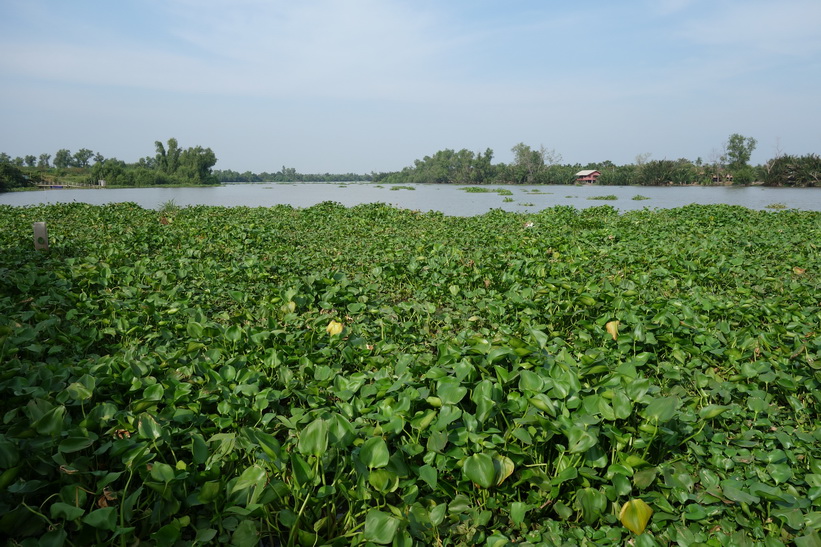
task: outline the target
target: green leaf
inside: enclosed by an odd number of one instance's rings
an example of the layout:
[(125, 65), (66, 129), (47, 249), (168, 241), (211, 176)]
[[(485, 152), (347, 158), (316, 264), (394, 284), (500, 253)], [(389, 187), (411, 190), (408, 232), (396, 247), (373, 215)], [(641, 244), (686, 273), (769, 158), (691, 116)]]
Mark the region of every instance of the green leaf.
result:
[(231, 489), (232, 494), (246, 489), (254, 489), (252, 496), (249, 498), (248, 505), (253, 504), (267, 483), (267, 472), (260, 466), (256, 464), (245, 469)]
[(208, 447), (202, 436), (196, 433), (192, 435), (192, 450), (193, 462), (197, 464), (202, 464), (206, 462), (210, 454)]
[(313, 467), (306, 462), (300, 455), (295, 453), (291, 455), (291, 464), (294, 476), (298, 484), (302, 486), (312, 483), (316, 477)]
[(523, 370), (520, 372), (519, 389), (523, 391), (541, 392), (544, 388), (545, 384), (544, 379), (538, 374), (529, 370)]
[(235, 343), (239, 341), (242, 338), (243, 330), (242, 328), (236, 325), (233, 325), (228, 327), (225, 331), (225, 338), (229, 341)]
[(91, 512), (82, 519), (84, 523), (95, 528), (104, 530), (113, 531), (117, 528), (117, 515), (116, 508), (112, 507), (107, 507), (105, 508), (97, 509)]
[(260, 534), (258, 530), (256, 521), (249, 519), (243, 519), (234, 531), (231, 537), (231, 545), (238, 547), (255, 547), (259, 545), (260, 541)]
[(633, 477), (633, 483), (637, 489), (643, 490), (649, 487), (654, 481), (656, 477), (657, 473), (657, 468), (648, 468), (636, 471)]
[(174, 468), (167, 464), (160, 462), (152, 464), (150, 475), (153, 479), (165, 483), (170, 483), (175, 477)]
[(460, 402), (467, 393), (467, 388), (464, 387), (454, 382), (440, 382), (436, 392), (441, 401), (442, 404), (456, 404)]
[(582, 513), (582, 517), (586, 524), (591, 525), (597, 522), (604, 510), (607, 500), (606, 496), (598, 490), (589, 487), (578, 490), (576, 494), (576, 502)]
[(65, 545), (68, 536), (64, 529), (58, 529), (56, 530), (52, 530), (42, 535), (37, 543), (38, 547), (62, 547)]
[(487, 537), (485, 544), (486, 547), (505, 547), (511, 544), (509, 538), (502, 534), (497, 532), (492, 535)]
[(215, 500), (223, 490), (222, 484), (218, 481), (207, 481), (200, 486), (200, 490), (197, 494), (197, 498), (203, 503), (209, 503)]
[(374, 489), (382, 493), (389, 493), (394, 491), (398, 488), (399, 482), (397, 474), (391, 471), (384, 469), (372, 469), (368, 476), (368, 481)]
[(5, 440), (0, 440), (0, 468), (7, 469), (17, 466), (20, 459), (20, 453), (16, 446), (13, 442)]
[(154, 540), (157, 547), (171, 547), (179, 539), (181, 531), (180, 523), (177, 520), (162, 527), (150, 536)]
[(623, 505), (619, 515), (619, 519), (624, 526), (637, 535), (642, 534), (646, 527), (654, 511), (642, 499), (632, 499)]
[(345, 417), (335, 412), (328, 420), (328, 437), (331, 444), (338, 449), (349, 446), (353, 441), (355, 437), (355, 429), (349, 420)]
[(154, 417), (146, 413), (142, 413), (138, 419), (138, 434), (142, 437), (153, 440), (158, 439), (161, 435), (161, 429)]
[(616, 390), (611, 402), (613, 410), (617, 419), (627, 419), (632, 415), (633, 409), (633, 405), (629, 397), (621, 390)]
[(794, 537), (794, 543), (796, 547), (821, 547), (821, 537), (817, 531), (813, 530), (811, 533), (798, 537)]
[(465, 461), (462, 468), (463, 475), (469, 480), (484, 488), (489, 488), (495, 484), (496, 472), (493, 458), (489, 455), (482, 453), (470, 455)]
[(728, 499), (735, 502), (751, 504), (758, 503), (761, 499), (758, 497), (742, 490), (742, 483), (739, 481), (729, 479), (721, 481), (721, 486), (724, 496)]
[(669, 421), (674, 415), (679, 403), (679, 398), (674, 396), (668, 397), (661, 397), (653, 399), (650, 403), (644, 410), (643, 415), (649, 420), (658, 422), (660, 424)]
[(793, 473), (791, 468), (788, 464), (780, 463), (771, 463), (766, 466), (767, 472), (777, 484), (785, 483), (793, 477)]
[(440, 503), (434, 507), (429, 510), (429, 515), (431, 522), (434, 526), (439, 526), (443, 522), (448, 506), (446, 503)]
[(320, 418), (317, 418), (308, 425), (299, 435), (298, 450), (303, 454), (313, 455), (318, 457), (325, 453), (328, 447), (329, 433), (329, 426), (327, 421)]
[(83, 384), (79, 382), (74, 382), (69, 384), (65, 389), (71, 398), (77, 401), (84, 401), (89, 399), (93, 396), (93, 392), (89, 388)]
[(52, 519), (64, 519), (69, 521), (73, 521), (83, 515), (86, 511), (82, 508), (78, 507), (61, 502), (54, 502), (50, 508), (50, 514)]
[(164, 387), (160, 384), (154, 384), (147, 386), (143, 393), (143, 399), (147, 401), (159, 401), (162, 399), (164, 392)]
[(529, 504), (522, 502), (512, 502), (509, 509), (510, 518), (515, 525), (519, 526), (523, 524), (527, 512), (530, 508)]
[(711, 404), (704, 407), (699, 411), (699, 417), (702, 419), (712, 419), (718, 416), (731, 408), (730, 406), (718, 405)]
[(202, 528), (197, 530), (197, 533), (195, 537), (195, 542), (206, 544), (212, 541), (217, 534), (217, 530), (212, 528)]
[(436, 489), (438, 474), (437, 470), (433, 467), (429, 465), (425, 464), (418, 469), (419, 476), (432, 490)]
[(583, 429), (579, 427), (571, 427), (566, 433), (568, 440), (568, 451), (571, 453), (577, 453), (584, 452), (596, 445), (598, 442), (597, 436), (595, 436), (588, 430)]
[(53, 436), (58, 434), (63, 430), (64, 420), (66, 409), (64, 405), (54, 407), (47, 412), (39, 419), (32, 424), (36, 431), (42, 435)]
[(70, 436), (60, 442), (58, 449), (60, 452), (67, 453), (71, 453), (79, 451), (89, 447), (97, 440), (97, 435), (88, 431), (86, 436)]
[(505, 456), (497, 456), (493, 458), (495, 477), (495, 484), (498, 486), (502, 484), (515, 470), (515, 464), (511, 459)]
[(204, 331), (204, 327), (200, 324), (196, 322), (189, 322), (186, 326), (186, 331), (188, 335), (192, 338), (197, 339), (202, 339)]
[(364, 538), (375, 543), (384, 545), (392, 543), (400, 525), (399, 519), (376, 509), (370, 509), (366, 515), (364, 533)]
[(381, 437), (372, 437), (365, 441), (360, 450), (359, 457), (361, 462), (369, 468), (379, 468), (388, 466), (390, 454), (385, 440)]

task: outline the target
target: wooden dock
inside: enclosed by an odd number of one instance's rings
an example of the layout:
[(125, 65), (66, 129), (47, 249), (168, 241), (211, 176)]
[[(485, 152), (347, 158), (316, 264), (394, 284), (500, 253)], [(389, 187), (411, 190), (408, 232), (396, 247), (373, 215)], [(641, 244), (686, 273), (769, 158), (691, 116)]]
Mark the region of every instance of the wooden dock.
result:
[(82, 188), (86, 189), (97, 188), (104, 188), (104, 186), (90, 184), (86, 185), (79, 184), (63, 183), (37, 183), (36, 186), (40, 188), (47, 189), (73, 189)]

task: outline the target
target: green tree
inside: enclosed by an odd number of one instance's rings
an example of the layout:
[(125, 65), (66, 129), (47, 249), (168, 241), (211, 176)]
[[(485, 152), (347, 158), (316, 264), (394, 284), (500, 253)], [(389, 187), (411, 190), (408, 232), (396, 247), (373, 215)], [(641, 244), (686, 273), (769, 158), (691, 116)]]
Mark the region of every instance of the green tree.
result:
[(796, 186), (817, 187), (821, 186), (821, 156), (814, 154), (809, 154), (804, 156), (781, 155), (771, 160), (766, 164), (764, 172), (764, 181), (767, 185), (778, 186)]
[(156, 152), (156, 167), (162, 172), (170, 175), (174, 175), (180, 167), (180, 158), (182, 151), (179, 147), (177, 140), (172, 137), (167, 142), (167, 149), (161, 141), (155, 141)]
[(541, 172), (544, 168), (544, 155), (539, 151), (533, 150), (530, 146), (523, 143), (518, 143), (510, 150), (514, 153), (513, 176), (513, 182), (520, 183), (534, 183)]
[(91, 172), (87, 181), (92, 184), (97, 184), (102, 180), (106, 181), (106, 185), (133, 186), (133, 177), (131, 172), (136, 168), (128, 169), (125, 163), (114, 158), (110, 158), (100, 162), (95, 163), (91, 168)]
[(43, 153), (45, 154), (40, 154), (38, 160), (37, 167), (42, 168), (49, 168), (50, 166), (50, 160), (51, 156), (52, 155), (48, 154)]
[(66, 168), (72, 166), (72, 161), (73, 159), (71, 153), (68, 149), (61, 149), (56, 152), (54, 160), (54, 167), (59, 169)]
[(174, 156), (173, 162), (178, 165), (175, 174), (179, 177), (198, 184), (211, 184), (217, 182), (211, 171), (212, 167), (216, 164), (217, 159), (213, 151), (209, 148), (204, 148), (197, 146), (177, 153), (176, 142), (174, 139), (170, 139), (169, 144), (174, 140), (174, 151), (173, 155), (171, 146), (169, 146), (169, 156)]
[(34, 167), (36, 164), (37, 159), (36, 156), (32, 155), (26, 155), (24, 159), (26, 165), (30, 167)]
[(89, 166), (89, 160), (94, 156), (94, 152), (86, 148), (82, 148), (73, 155), (74, 160), (73, 164), (77, 167), (85, 168)]
[(734, 170), (740, 169), (746, 167), (757, 144), (756, 139), (749, 137), (745, 137), (739, 134), (735, 133), (729, 137), (725, 147), (725, 160), (729, 169)]
[(20, 169), (9, 162), (0, 162), (0, 191), (5, 191), (12, 188), (23, 187), (32, 185), (32, 181), (30, 177), (23, 173)]
[(687, 159), (680, 159), (676, 161), (668, 160), (657, 160), (646, 162), (638, 168), (637, 176), (635, 180), (639, 184), (643, 185), (692, 184), (696, 179), (697, 173), (693, 165)]

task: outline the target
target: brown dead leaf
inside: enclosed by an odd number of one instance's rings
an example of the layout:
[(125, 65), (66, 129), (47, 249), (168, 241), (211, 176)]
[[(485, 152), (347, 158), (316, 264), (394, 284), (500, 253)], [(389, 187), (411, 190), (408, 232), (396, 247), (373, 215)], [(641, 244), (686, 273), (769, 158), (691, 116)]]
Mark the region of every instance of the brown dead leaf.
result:
[(605, 326), (607, 332), (612, 336), (613, 340), (617, 340), (618, 336), (618, 329), (621, 322), (617, 320), (607, 322)]

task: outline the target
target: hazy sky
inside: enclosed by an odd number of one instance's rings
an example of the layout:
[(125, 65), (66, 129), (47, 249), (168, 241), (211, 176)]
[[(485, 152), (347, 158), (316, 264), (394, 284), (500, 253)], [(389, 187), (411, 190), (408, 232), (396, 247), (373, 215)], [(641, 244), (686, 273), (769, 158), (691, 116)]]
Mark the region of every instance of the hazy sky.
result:
[(130, 162), (154, 153), (154, 141), (176, 137), (181, 146), (212, 147), (219, 160), (215, 168), (275, 172), (285, 165), (304, 173), (394, 171), (441, 149), (495, 150), (495, 161), (512, 161), (511, 147), (520, 142), (557, 151), (566, 163), (633, 162), (638, 154), (651, 153), (651, 159), (712, 159), (732, 132), (754, 137), (759, 143), (752, 162), (762, 163), (777, 153), (821, 153), (821, 0), (300, 0), (0, 0), (0, 149), (13, 157), (85, 148)]

